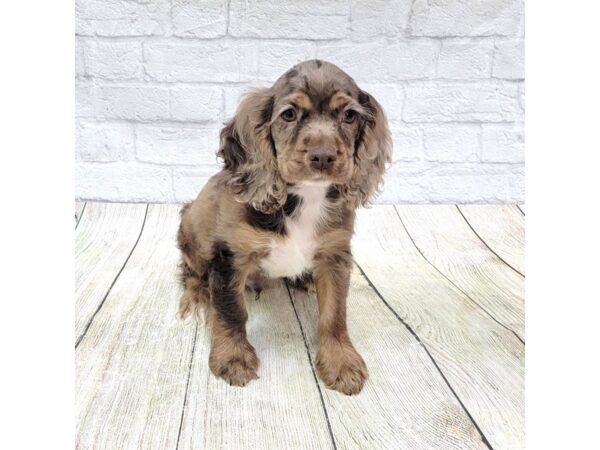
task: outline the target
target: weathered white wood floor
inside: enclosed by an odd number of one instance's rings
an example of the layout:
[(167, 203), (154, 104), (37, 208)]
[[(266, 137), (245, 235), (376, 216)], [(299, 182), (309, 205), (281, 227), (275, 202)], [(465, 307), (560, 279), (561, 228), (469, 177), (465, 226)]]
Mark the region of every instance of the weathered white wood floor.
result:
[(175, 316), (181, 290), (175, 273), (179, 256), (175, 245), (179, 205), (76, 203), (76, 312), (75, 316), (77, 449), (317, 449), (326, 448), (349, 449), (516, 449), (524, 447), (524, 206), (380, 206), (360, 211), (353, 246), (355, 262), (348, 311), (350, 335), (369, 368), (370, 377), (360, 395), (351, 398), (326, 389), (314, 372), (316, 301), (310, 295), (279, 284), (263, 293), (258, 301), (249, 295), (249, 337), (261, 360), (259, 379), (242, 388), (232, 387), (211, 375), (207, 365), (209, 338), (206, 329), (190, 321), (182, 323)]

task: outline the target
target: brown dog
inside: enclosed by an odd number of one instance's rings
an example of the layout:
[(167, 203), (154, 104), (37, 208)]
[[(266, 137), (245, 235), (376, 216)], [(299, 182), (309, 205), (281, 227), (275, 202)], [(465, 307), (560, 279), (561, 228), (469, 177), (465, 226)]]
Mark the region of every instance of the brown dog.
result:
[(385, 166), (391, 159), (391, 139), (384, 112), (375, 99), (359, 89), (351, 77), (332, 64), (315, 59), (298, 64), (281, 76), (272, 87), (254, 90), (243, 99), (233, 119), (222, 129), (219, 155), (224, 161), (224, 168), (209, 180), (195, 201), (183, 207), (178, 241), (183, 257), (183, 279), (185, 290), (180, 303), (180, 316), (185, 317), (207, 306), (212, 335), (209, 365), (213, 373), (234, 385), (242, 386), (257, 377), (258, 358), (246, 335), (247, 312), (244, 293), (246, 285), (258, 287), (265, 278), (287, 278), (292, 282), (305, 285), (314, 281), (319, 306), (317, 372), (327, 386), (347, 394), (359, 393), (367, 376), (366, 365), (351, 343), (346, 327), (346, 305), (352, 262), (350, 247), (356, 208), (369, 202), (382, 184)]

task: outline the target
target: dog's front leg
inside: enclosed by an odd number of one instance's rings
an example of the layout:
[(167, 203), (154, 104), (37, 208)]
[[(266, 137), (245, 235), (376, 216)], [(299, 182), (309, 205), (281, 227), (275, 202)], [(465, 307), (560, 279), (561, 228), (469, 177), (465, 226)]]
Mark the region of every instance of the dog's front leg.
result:
[(355, 349), (348, 334), (346, 322), (346, 301), (348, 292), (352, 262), (350, 251), (348, 249), (323, 255), (316, 262), (314, 273), (315, 283), (319, 308), (318, 335), (318, 347), (316, 359), (316, 365), (319, 376), (328, 387), (349, 395), (360, 393), (368, 374), (366, 366), (362, 358)]
[(224, 379), (232, 385), (243, 386), (253, 379), (258, 378), (257, 373), (259, 361), (254, 348), (247, 340), (245, 327), (248, 316), (244, 295), (245, 275), (236, 267), (234, 254), (226, 243), (220, 242), (215, 244), (213, 258), (210, 265), (209, 284), (211, 298), (209, 314), (211, 327), (211, 350), (209, 358), (209, 366), (213, 374)]

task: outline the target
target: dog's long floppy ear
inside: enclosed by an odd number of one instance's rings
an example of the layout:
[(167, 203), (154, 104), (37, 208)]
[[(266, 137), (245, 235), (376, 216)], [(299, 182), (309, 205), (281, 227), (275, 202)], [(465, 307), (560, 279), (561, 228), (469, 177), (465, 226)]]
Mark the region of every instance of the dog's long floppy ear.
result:
[(392, 141), (385, 114), (379, 103), (368, 93), (361, 91), (359, 95), (359, 103), (364, 107), (366, 114), (360, 119), (358, 135), (355, 142), (354, 169), (350, 182), (340, 188), (348, 200), (354, 203), (355, 207), (368, 205), (380, 190), (383, 184), (383, 178), (386, 167), (391, 161), (392, 153)]
[(224, 160), (224, 168), (232, 174), (228, 183), (238, 201), (249, 204), (254, 208), (264, 213), (271, 213), (282, 207), (286, 200), (286, 183), (281, 179), (277, 166), (276, 153), (270, 132), (270, 127), (274, 98), (269, 88), (260, 88), (251, 91), (245, 95), (240, 104), (233, 119), (232, 118), (220, 132), (220, 148), (217, 155)]

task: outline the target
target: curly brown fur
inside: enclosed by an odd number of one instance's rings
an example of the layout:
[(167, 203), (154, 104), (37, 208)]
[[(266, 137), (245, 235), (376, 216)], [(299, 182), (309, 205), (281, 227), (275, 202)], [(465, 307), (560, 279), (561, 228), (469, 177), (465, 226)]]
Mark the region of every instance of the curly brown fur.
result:
[(185, 290), (180, 303), (180, 314), (184, 317), (206, 307), (212, 335), (209, 365), (213, 373), (234, 385), (242, 386), (258, 376), (258, 356), (246, 336), (247, 312), (244, 291), (248, 286), (260, 293), (270, 279), (285, 278), (290, 285), (316, 292), (319, 308), (317, 372), (327, 386), (347, 394), (359, 393), (367, 377), (366, 365), (351, 343), (346, 324), (346, 305), (352, 261), (350, 247), (356, 208), (369, 203), (382, 185), (386, 164), (391, 160), (391, 140), (384, 112), (376, 100), (358, 87), (351, 77), (330, 63), (314, 60), (296, 65), (279, 78), (272, 87), (253, 90), (242, 100), (235, 115), (222, 129), (218, 154), (223, 161), (223, 169), (211, 178), (194, 201), (183, 207), (178, 243), (183, 259), (181, 270)]

